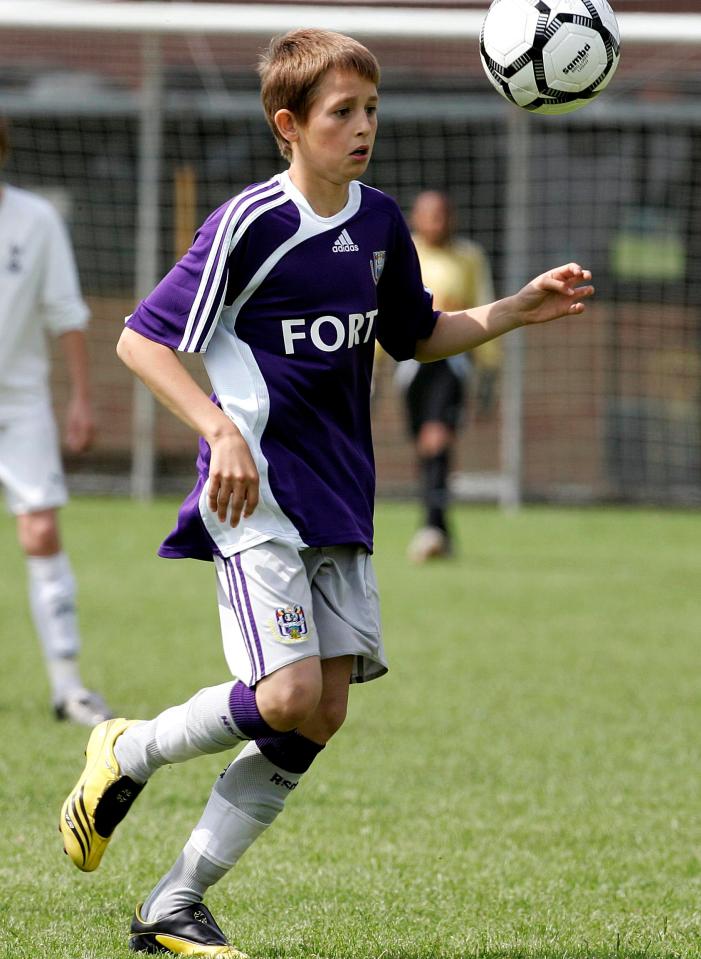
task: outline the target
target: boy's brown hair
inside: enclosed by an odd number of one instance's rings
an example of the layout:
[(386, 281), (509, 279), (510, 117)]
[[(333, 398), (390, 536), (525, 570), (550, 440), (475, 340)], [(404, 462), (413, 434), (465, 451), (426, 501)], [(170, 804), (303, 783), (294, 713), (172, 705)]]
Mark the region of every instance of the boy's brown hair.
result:
[(0, 168), (2, 168), (9, 154), (10, 145), (9, 122), (5, 117), (0, 116)]
[(267, 51), (261, 56), (258, 70), (261, 81), (261, 97), (265, 114), (281, 153), (289, 161), (292, 156), (290, 145), (280, 134), (274, 122), (276, 111), (287, 108), (303, 124), (306, 120), (324, 75), (331, 69), (354, 72), (377, 85), (380, 78), (380, 70), (378, 62), (372, 53), (356, 40), (341, 34), (319, 29), (310, 28), (292, 31), (271, 41)]

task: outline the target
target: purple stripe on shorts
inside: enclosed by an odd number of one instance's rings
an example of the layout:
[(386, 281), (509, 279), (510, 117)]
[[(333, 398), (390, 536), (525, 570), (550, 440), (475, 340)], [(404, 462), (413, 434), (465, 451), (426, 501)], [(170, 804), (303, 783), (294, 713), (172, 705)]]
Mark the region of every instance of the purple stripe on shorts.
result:
[(262, 646), (253, 613), (244, 573), (241, 561), (241, 554), (237, 553), (235, 557), (235, 564), (240, 576), (241, 586), (245, 601), (249, 617), (250, 624), (253, 634), (259, 659), (261, 677), (265, 674), (265, 664)]
[(301, 774), (307, 771), (318, 754), (325, 747), (316, 743), (297, 732), (294, 732), (256, 739), (256, 744), (261, 752), (270, 762), (288, 772)]
[(246, 624), (245, 618), (238, 595), (238, 589), (235, 578), (235, 573), (233, 569), (233, 565), (230, 559), (225, 559), (224, 562), (229, 590), (229, 597), (232, 609), (237, 619), (248, 655), (251, 666), (251, 685), (255, 685), (259, 678), (258, 669)]

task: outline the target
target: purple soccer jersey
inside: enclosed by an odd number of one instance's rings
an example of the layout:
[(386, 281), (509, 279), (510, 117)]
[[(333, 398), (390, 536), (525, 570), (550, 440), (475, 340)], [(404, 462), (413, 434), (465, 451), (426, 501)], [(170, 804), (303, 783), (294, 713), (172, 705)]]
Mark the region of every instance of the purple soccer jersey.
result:
[(181, 507), (177, 525), (158, 551), (164, 556), (211, 559), (214, 552), (226, 556), (270, 539), (282, 539), (298, 547), (360, 544), (372, 550), (375, 476), (370, 417), (370, 391), (375, 339), (398, 361), (414, 356), (418, 340), (430, 336), (438, 315), (422, 282), (419, 264), (407, 226), (395, 202), (381, 192), (352, 181), (347, 206), (332, 218), (320, 218), (284, 173), (248, 188), (210, 215), (196, 235), (192, 247), (127, 320), (127, 327), (176, 350), (202, 353), (216, 401), (242, 432), (260, 472), (260, 502), (253, 515), (232, 528), (209, 510), (206, 499), (210, 447), (200, 438), (198, 482)]

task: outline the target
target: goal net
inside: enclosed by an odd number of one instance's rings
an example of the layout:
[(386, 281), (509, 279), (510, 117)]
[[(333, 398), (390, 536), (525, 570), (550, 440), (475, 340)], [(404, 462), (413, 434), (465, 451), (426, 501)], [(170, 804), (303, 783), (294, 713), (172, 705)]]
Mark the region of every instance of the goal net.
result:
[[(498, 373), (475, 376), (461, 434), (454, 486), (457, 494), (503, 500), (614, 500), (694, 503), (701, 500), (701, 50), (701, 16), (622, 15), (622, 65), (607, 92), (581, 112), (540, 119), (501, 102), (482, 73), (476, 37), (487, 3), (470, 10), (244, 4), (0, 2), (0, 108), (11, 120), (12, 150), (4, 179), (50, 197), (66, 218), (74, 242), (83, 289), (92, 311), (90, 347), (100, 434), (91, 454), (67, 461), (73, 487), (91, 490), (181, 490), (192, 470), (194, 436), (135, 387), (113, 352), (124, 317), (185, 249), (206, 213), (251, 182), (266, 179), (282, 166), (259, 107), (255, 69), (258, 55), (271, 35), (299, 25), (326, 26), (356, 35), (377, 54), (383, 67), (379, 142), (366, 181), (392, 194), (406, 212), (420, 189), (445, 189), (456, 204), (459, 232), (483, 245), (491, 261), (498, 295), (508, 294), (531, 275), (572, 258), (592, 267), (598, 295), (584, 317), (505, 337)], [(374, 414), (379, 493), (407, 494), (415, 483), (413, 460), (390, 363), (380, 368)], [(53, 365), (59, 416), (66, 397), (66, 378), (58, 362)]]

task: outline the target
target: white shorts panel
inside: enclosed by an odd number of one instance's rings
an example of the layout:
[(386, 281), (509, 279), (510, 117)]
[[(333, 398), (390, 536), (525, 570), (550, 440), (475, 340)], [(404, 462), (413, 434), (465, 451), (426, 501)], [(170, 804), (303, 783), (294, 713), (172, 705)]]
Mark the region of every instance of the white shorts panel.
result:
[(11, 421), (0, 423), (0, 484), (4, 486), (8, 509), (17, 515), (63, 506), (68, 499), (62, 466), (58, 436), (54, 417), (50, 408), (42, 407), (25, 416), (17, 417)]
[[(217, 594), (224, 651), (231, 672), (251, 688), (266, 675), (292, 662), (320, 654), (317, 635), (313, 620), (311, 594), (304, 567), (295, 548), (287, 544), (269, 541), (226, 558), (214, 556), (217, 578)], [(294, 608), (298, 608), (296, 630), (282, 622), (286, 610), (290, 610), (289, 619), (294, 619)]]
[(282, 541), (269, 541), (225, 559), (215, 555), (219, 611), (225, 656), (231, 672), (249, 686), (254, 686), (261, 678), (290, 663), (312, 656), (326, 659), (347, 655), (355, 656), (352, 682), (362, 682), (383, 674), (387, 669), (381, 638), (377, 590), (370, 556), (363, 548), (339, 547), (300, 550)]

